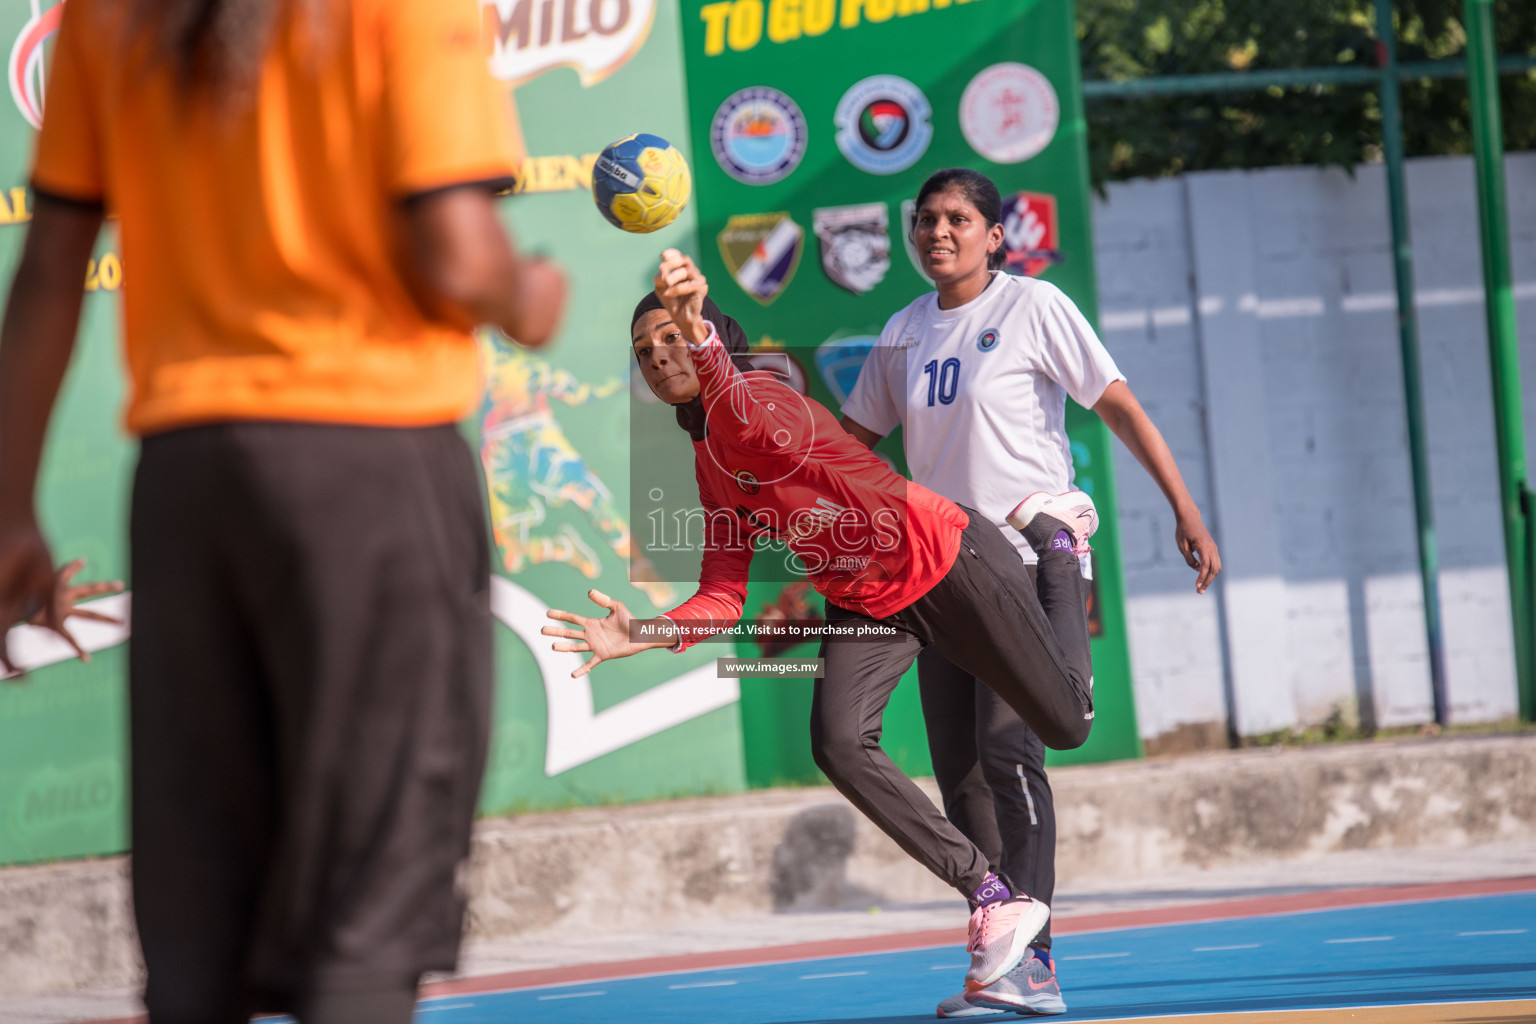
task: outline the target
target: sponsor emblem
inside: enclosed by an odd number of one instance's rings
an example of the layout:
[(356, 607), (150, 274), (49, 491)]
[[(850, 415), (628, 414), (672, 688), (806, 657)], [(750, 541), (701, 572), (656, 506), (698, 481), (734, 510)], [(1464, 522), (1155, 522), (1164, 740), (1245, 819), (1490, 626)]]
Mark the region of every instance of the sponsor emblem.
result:
[(747, 184), (766, 185), (786, 178), (799, 164), (805, 153), (808, 136), (806, 120), (797, 104), (785, 93), (769, 87), (749, 87), (733, 93), (719, 107), (712, 122), (710, 135), (712, 151), (721, 168), (734, 179)]
[(914, 238), (917, 205), (915, 199), (902, 200), (900, 211), (901, 215), (901, 232), (905, 250), (914, 269), (926, 279), (927, 275), (923, 268)]
[(784, 212), (731, 216), (717, 238), (722, 258), (738, 284), (750, 297), (765, 305), (772, 303), (785, 289), (793, 277), (800, 259), (804, 238), (803, 229)]
[(46, 74), (44, 62), (45, 46), (59, 30), (64, 10), (64, 3), (59, 3), (39, 12), (37, 5), (33, 5), (34, 15), (27, 21), (13, 44), (8, 63), (8, 80), (12, 97), (20, 113), (34, 129), (40, 129), (43, 120)]
[(1020, 192), (1003, 199), (1002, 210), (1007, 270), (1033, 278), (1064, 259), (1059, 250), (1057, 203), (1054, 196), (1028, 192)]
[(994, 328), (989, 328), (980, 333), (976, 342), (978, 350), (984, 352), (990, 351), (997, 347), (1000, 337), (998, 330)]
[(559, 66), (574, 68), (584, 88), (606, 79), (637, 53), (649, 35), (658, 0), (480, 0), (484, 21), (492, 35), (492, 49), (488, 70), (496, 78), (516, 86)]
[(877, 336), (859, 335), (829, 340), (818, 347), (815, 354), (815, 362), (819, 373), (839, 406), (845, 402), (855, 386), (869, 354), (878, 341)]
[(739, 488), (749, 495), (759, 494), (761, 487), (757, 477), (748, 470), (737, 470), (733, 474)]
[(873, 174), (893, 174), (908, 169), (922, 157), (932, 138), (931, 107), (923, 93), (908, 80), (894, 75), (876, 75), (859, 81), (842, 96), (834, 115), (837, 145), (849, 162), (860, 169)]
[(890, 241), (888, 231), (888, 210), (883, 202), (813, 210), (813, 230), (819, 242), (822, 266), (828, 277), (837, 285), (854, 294), (865, 294), (882, 281), (890, 267)]
[(788, 352), (779, 350), (750, 352), (745, 358), (754, 370), (773, 374), (781, 383), (803, 396), (809, 396), (809, 387), (807, 374), (796, 358)]
[(1058, 127), (1060, 112), (1057, 94), (1046, 76), (1028, 65), (1008, 62), (993, 65), (978, 73), (970, 82), (962, 95), (959, 114), (962, 133), (972, 148), (986, 159), (1002, 164), (1020, 163), (1038, 155), (1052, 140)]

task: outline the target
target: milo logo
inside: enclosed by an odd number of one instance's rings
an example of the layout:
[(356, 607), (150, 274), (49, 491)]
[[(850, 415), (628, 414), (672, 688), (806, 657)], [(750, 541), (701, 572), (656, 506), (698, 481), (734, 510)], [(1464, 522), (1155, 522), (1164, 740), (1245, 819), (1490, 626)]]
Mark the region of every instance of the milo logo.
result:
[(65, 768), (50, 765), (29, 776), (14, 794), (9, 815), (15, 834), (31, 837), (66, 827), (97, 827), (105, 820), (122, 814), (124, 803), (123, 771), (116, 761), (103, 759)]
[(584, 87), (609, 77), (637, 52), (647, 37), (655, 16), (656, 0), (482, 0), (482, 12), (494, 48), (488, 65), (493, 76), (516, 86), (558, 66), (575, 68)]

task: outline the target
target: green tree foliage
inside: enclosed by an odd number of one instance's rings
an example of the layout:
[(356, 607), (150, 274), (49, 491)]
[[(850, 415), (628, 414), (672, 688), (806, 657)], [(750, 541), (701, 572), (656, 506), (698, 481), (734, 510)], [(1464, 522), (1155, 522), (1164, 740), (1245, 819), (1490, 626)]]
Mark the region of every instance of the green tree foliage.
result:
[[(1348, 167), (1380, 158), (1380, 103), (1374, 87), (1320, 84), (1170, 96), (1095, 98), (1088, 101), (1091, 167), (1095, 183), (1195, 170), (1312, 164)], [(1379, 66), (1373, 0), (1077, 0), (1084, 79), (1119, 81), (1170, 76), (1267, 70)], [(1462, 78), (1404, 80), (1401, 89), (1405, 143), (1409, 156), (1467, 153), (1471, 146), (1466, 83)], [(1399, 61), (1461, 60), (1465, 45), (1460, 0), (1395, 0)], [(1501, 82), (1506, 145), (1510, 149), (1536, 149), (1536, 72), (1503, 75)], [(1536, 0), (1496, 0), (1496, 42), (1502, 56), (1536, 56)]]

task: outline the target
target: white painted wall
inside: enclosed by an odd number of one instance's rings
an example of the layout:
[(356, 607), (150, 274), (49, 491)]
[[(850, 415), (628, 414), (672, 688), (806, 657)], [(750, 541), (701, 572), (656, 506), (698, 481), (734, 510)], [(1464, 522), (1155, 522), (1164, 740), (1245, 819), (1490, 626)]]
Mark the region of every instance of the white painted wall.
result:
[[(1226, 568), (1219, 588), (1200, 598), (1173, 544), (1173, 519), (1158, 489), (1123, 448), (1116, 448), (1132, 657), (1141, 733), (1150, 740), (1184, 726), (1226, 721), (1229, 703), (1242, 735), (1324, 720), (1335, 706), (1353, 699), (1383, 727), (1429, 721), (1431, 712), (1383, 169), (1377, 164), (1347, 173), (1304, 168), (1204, 173), (1111, 186), (1094, 213), (1103, 338), (1166, 438), (1220, 543)], [(1508, 717), (1517, 709), (1500, 520), (1472, 164), (1466, 157), (1411, 161), (1407, 172), (1413, 238), (1452, 720), (1467, 723)], [(1528, 428), (1536, 418), (1536, 153), (1510, 156), (1508, 177)]]

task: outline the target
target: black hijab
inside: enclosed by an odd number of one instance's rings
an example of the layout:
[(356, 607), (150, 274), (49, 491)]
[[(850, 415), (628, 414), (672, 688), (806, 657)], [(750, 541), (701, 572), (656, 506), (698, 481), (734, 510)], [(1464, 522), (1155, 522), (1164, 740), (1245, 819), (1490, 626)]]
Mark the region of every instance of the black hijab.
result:
[[(737, 321), (723, 313), (707, 295), (703, 300), (702, 315), (714, 325), (725, 348), (738, 370), (745, 372), (755, 369), (746, 355), (749, 345), (746, 334)], [(701, 397), (697, 396), (688, 402), (674, 407), (677, 421), (696, 443), (705, 438), (705, 412)], [(665, 308), (654, 291), (649, 291), (637, 304), (632, 315), (631, 336), (635, 324), (648, 312)]]

